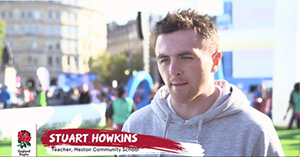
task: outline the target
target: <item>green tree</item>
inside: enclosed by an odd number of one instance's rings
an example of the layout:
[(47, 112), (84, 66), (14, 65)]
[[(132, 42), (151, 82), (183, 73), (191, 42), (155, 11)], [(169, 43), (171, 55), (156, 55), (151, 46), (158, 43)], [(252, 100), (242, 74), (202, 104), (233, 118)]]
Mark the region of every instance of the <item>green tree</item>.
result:
[(143, 53), (141, 52), (139, 53), (137, 53), (131, 54), (130, 61), (130, 66), (131, 72), (134, 70), (138, 71), (143, 70)]
[(111, 62), (111, 54), (109, 52), (105, 52), (93, 58), (90, 58), (89, 63), (90, 72), (99, 74), (98, 75), (98, 80), (102, 82), (106, 82), (106, 83), (110, 80), (107, 80), (108, 78), (111, 74), (110, 66)]
[(130, 76), (129, 75), (125, 75), (125, 70), (127, 70), (127, 56), (125, 52), (117, 54), (112, 57), (112, 62), (110, 69), (111, 67), (112, 74), (110, 78), (111, 82), (112, 80), (116, 80), (120, 83), (118, 84), (126, 84), (129, 79)]
[(105, 83), (106, 84), (111, 84), (113, 80), (117, 80), (120, 84), (126, 84), (129, 79), (130, 75), (125, 75), (125, 73), (124, 73), (127, 68), (127, 61), (126, 63), (127, 56), (125, 52), (112, 56), (109, 52), (105, 52), (94, 58), (91, 58), (89, 62), (90, 72), (97, 73), (98, 75), (98, 80)]
[(6, 31), (5, 30), (5, 23), (0, 17), (0, 62), (2, 59), (2, 55), (4, 46), (2, 41), (4, 37)]

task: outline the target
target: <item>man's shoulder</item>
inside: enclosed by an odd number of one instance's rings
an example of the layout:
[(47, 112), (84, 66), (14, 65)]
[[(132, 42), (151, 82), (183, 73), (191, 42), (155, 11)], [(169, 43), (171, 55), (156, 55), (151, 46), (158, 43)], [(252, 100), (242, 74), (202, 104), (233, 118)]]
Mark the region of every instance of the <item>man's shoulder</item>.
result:
[(131, 119), (138, 118), (139, 120), (144, 117), (149, 117), (153, 111), (150, 105), (146, 105), (145, 107), (139, 109), (132, 113), (130, 117), (129, 118)]
[(125, 123), (125, 125), (129, 127), (129, 128), (138, 126), (143, 125), (147, 122), (153, 120), (153, 117), (154, 113), (150, 105), (148, 105), (132, 113), (129, 117)]
[(273, 124), (271, 119), (265, 114), (257, 110), (250, 106), (249, 106), (241, 112), (240, 117), (240, 122), (250, 126), (253, 127), (254, 130), (255, 128), (260, 130), (267, 125), (271, 125)]

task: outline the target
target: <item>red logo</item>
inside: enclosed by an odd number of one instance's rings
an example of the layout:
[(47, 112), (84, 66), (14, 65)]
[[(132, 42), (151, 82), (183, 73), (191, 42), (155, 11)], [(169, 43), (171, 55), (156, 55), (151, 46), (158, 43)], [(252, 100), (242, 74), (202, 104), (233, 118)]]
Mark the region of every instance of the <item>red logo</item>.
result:
[(30, 142), (31, 138), (31, 137), (30, 133), (26, 130), (22, 130), (18, 132), (18, 143), (20, 143), (16, 146), (20, 146), (22, 149), (23, 147), (26, 148), (27, 146), (31, 146)]

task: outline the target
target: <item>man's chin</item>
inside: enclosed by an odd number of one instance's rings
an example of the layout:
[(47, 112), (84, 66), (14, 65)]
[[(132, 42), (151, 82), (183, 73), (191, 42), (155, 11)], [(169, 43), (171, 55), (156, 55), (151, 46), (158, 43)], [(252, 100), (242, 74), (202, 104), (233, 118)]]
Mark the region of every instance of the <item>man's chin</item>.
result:
[(183, 104), (190, 102), (191, 98), (190, 100), (190, 97), (185, 95), (181, 92), (182, 93), (178, 92), (176, 93), (171, 93), (171, 98), (178, 103)]

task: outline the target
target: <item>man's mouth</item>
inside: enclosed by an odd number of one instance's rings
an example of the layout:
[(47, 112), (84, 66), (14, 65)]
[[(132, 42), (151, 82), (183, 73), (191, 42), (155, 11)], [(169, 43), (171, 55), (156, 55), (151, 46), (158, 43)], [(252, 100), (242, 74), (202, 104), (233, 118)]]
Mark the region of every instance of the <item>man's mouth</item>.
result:
[(173, 82), (175, 83), (171, 83), (171, 85), (177, 87), (178, 86), (182, 86), (187, 84), (187, 82)]

